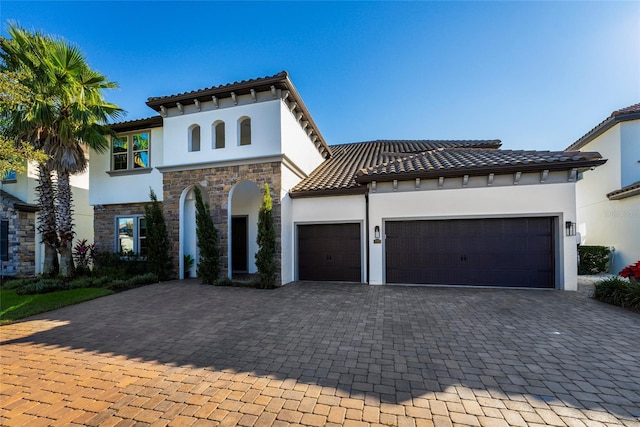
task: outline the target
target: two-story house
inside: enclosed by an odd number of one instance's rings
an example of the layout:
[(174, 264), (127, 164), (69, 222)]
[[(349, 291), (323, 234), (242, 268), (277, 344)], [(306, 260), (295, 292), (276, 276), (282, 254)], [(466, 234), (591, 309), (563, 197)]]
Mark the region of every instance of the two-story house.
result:
[(625, 108), (615, 111), (607, 118), (567, 148), (567, 150), (598, 151), (608, 160), (606, 164), (586, 174), (578, 181), (576, 190), (578, 227), (582, 244), (610, 246), (614, 249), (610, 271), (616, 273), (626, 266), (640, 260), (640, 103)]
[[(11, 173), (0, 182), (0, 260), (3, 276), (28, 276), (41, 273), (44, 259), (44, 247), (37, 229), (37, 219), (38, 203), (36, 189), (38, 182), (38, 170), (36, 164), (28, 163), (26, 172), (19, 174)], [(72, 175), (70, 179), (73, 198), (73, 221), (76, 234), (74, 241), (85, 239), (93, 242), (93, 207), (89, 205), (89, 173), (85, 170), (82, 174)]]
[(365, 282), (371, 284), (431, 284), (541, 287), (574, 290), (577, 286), (575, 232), (575, 184), (578, 174), (605, 162), (597, 152), (502, 151), (498, 140), (445, 141), (423, 140), (374, 141), (328, 146), (286, 71), (276, 75), (167, 96), (150, 98), (146, 104), (160, 114), (154, 117), (115, 124), (116, 137), (108, 154), (92, 154), (90, 202), (95, 208), (95, 241), (100, 250), (145, 252), (144, 208), (151, 187), (161, 200), (172, 243), (172, 255), (177, 276), (184, 277), (183, 257), (187, 254), (197, 259), (193, 186), (200, 186), (210, 206), (221, 239), (223, 274), (230, 277), (236, 272), (255, 272), (257, 218), (265, 182), (271, 187), (278, 249), (280, 284), (298, 280)]

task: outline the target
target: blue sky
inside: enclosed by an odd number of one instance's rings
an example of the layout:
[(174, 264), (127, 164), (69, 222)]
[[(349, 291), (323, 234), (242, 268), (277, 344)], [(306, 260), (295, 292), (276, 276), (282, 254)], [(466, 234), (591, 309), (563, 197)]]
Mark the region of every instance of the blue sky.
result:
[(502, 139), (504, 149), (562, 150), (617, 109), (640, 102), (640, 2), (204, 2), (149, 1), (145, 2), (41, 2), (1, 0), (0, 11), (3, 35), (10, 19), (29, 29), (59, 35), (81, 47), (91, 65), (121, 86), (105, 95), (128, 112), (126, 120), (151, 116), (155, 113), (144, 104), (148, 97), (167, 95), (276, 73), (287, 70), (328, 143), (333, 144), (378, 139)]

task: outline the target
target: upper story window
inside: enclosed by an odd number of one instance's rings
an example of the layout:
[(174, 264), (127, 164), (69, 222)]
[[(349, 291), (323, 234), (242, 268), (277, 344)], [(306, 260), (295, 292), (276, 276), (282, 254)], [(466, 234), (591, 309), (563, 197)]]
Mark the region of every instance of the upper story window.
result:
[(112, 140), (112, 170), (127, 170), (149, 168), (149, 146), (150, 136), (149, 132), (141, 132), (124, 135), (119, 135)]
[(225, 123), (221, 121), (217, 121), (212, 125), (213, 129), (212, 134), (213, 138), (213, 142), (212, 146), (216, 149), (225, 148)]
[(200, 151), (200, 137), (201, 133), (200, 130), (200, 126), (196, 125), (189, 126), (188, 142), (189, 140), (189, 147), (188, 147), (190, 152)]
[(251, 119), (247, 117), (240, 119), (239, 124), (239, 145), (243, 146), (251, 144)]
[(12, 183), (17, 182), (17, 174), (15, 170), (10, 170), (5, 173), (5, 174), (1, 181), (3, 184), (6, 183)]

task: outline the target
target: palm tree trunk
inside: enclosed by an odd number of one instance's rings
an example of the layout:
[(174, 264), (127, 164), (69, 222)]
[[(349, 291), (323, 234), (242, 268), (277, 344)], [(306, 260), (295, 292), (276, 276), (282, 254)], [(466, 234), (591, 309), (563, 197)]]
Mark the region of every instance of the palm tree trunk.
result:
[(74, 235), (72, 217), (73, 210), (72, 207), (72, 197), (70, 183), (70, 176), (69, 172), (64, 172), (58, 171), (58, 209), (57, 213), (58, 219), (58, 233), (60, 241), (59, 251), (60, 255), (60, 274), (64, 277), (72, 277), (75, 269), (72, 253), (72, 244)]
[(39, 219), (38, 231), (40, 232), (45, 251), (43, 267), (43, 274), (50, 276), (58, 275), (59, 267), (57, 249), (59, 245), (56, 226), (55, 193), (50, 168), (44, 164), (39, 164), (39, 184), (36, 188), (40, 209), (38, 213), (38, 221)]

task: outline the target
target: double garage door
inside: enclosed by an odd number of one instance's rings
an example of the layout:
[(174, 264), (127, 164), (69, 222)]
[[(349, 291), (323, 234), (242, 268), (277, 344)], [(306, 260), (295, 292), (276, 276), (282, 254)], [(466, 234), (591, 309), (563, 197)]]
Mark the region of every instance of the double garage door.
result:
[[(385, 262), (386, 284), (431, 284), (553, 288), (555, 283), (554, 219), (547, 217), (509, 218), (403, 221), (385, 221)], [(300, 280), (361, 282), (362, 278), (362, 252), (360, 224), (314, 224), (310, 225), (298, 225), (298, 275)]]
[(554, 258), (553, 218), (534, 217), (530, 218), (512, 218), (412, 221), (389, 221), (385, 223), (386, 283), (466, 285), (554, 288)]

